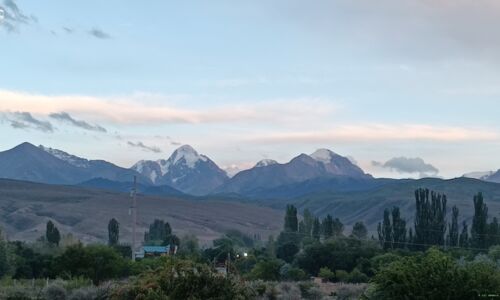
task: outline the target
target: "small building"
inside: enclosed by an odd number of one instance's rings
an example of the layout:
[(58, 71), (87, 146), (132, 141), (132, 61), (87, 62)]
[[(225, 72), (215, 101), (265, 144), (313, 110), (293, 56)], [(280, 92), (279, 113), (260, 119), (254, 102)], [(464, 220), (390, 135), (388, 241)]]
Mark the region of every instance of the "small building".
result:
[(170, 245), (166, 245), (168, 246), (145, 246), (141, 247), (140, 251), (136, 252), (135, 257), (138, 258), (153, 257), (164, 256), (172, 254), (175, 254), (177, 247), (171, 248)]
[(163, 256), (171, 254), (170, 249), (171, 251), (170, 245), (166, 245), (168, 246), (145, 246), (141, 247), (141, 250), (135, 253), (135, 257), (137, 258), (152, 257)]

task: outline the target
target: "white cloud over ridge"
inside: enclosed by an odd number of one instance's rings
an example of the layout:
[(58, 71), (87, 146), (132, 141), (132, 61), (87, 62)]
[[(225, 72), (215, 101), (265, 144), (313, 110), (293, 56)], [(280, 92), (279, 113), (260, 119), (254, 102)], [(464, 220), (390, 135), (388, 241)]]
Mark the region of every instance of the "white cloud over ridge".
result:
[[(266, 122), (270, 123), (291, 122), (331, 115), (336, 109), (335, 105), (328, 101), (319, 98), (279, 99), (267, 101), (262, 101), (252, 104), (230, 104), (222, 106), (202, 107), (195, 109), (189, 108), (176, 104), (158, 104), (158, 98), (150, 103), (146, 100), (141, 100), (134, 97), (115, 97), (105, 98), (76, 95), (49, 96), (12, 91), (0, 90), (0, 111), (15, 111), (29, 107), (32, 113), (48, 115), (60, 110), (73, 114), (84, 115), (96, 120), (120, 124), (156, 124), (160, 123), (167, 124), (185, 123), (189, 124), (210, 123), (246, 123)], [(169, 102), (167, 98), (164, 102)]]

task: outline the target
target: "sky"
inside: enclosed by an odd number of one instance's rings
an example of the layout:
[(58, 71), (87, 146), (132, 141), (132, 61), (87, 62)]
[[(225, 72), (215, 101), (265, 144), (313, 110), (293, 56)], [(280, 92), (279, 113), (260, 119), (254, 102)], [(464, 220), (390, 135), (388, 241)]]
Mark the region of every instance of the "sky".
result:
[(259, 1), (130, 1), (0, 0), (0, 152), (26, 141), (59, 149), (90, 159), (104, 159), (128, 168), (139, 160), (166, 158), (180, 145), (189, 144), (224, 168), (246, 169), (265, 157), (284, 163), (301, 153), (309, 154), (322, 147), (347, 156), (372, 175), (397, 178), (431, 176), (451, 178), (473, 171), (496, 170), (500, 168), (500, 55), (500, 2), (493, 0), (413, 0), (307, 1), (293, 0)]

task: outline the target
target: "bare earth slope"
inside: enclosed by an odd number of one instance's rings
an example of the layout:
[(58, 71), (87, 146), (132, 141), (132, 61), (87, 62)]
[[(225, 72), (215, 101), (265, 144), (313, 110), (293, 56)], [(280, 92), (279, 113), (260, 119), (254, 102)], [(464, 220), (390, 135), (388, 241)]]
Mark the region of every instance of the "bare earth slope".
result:
[[(121, 241), (128, 243), (131, 239), (131, 219), (128, 212), (131, 201), (129, 195), (77, 187), (50, 185), (4, 179), (0, 179), (0, 226), (6, 230), (9, 238), (23, 240), (34, 240), (44, 234), (46, 222), (50, 219), (54, 221), (63, 234), (71, 233), (86, 243), (107, 241), (107, 225), (109, 220), (114, 217), (120, 222)], [(174, 229), (174, 233), (180, 236), (186, 233), (192, 233), (198, 236), (202, 243), (206, 243), (220, 236), (229, 229), (237, 229), (250, 235), (259, 234), (264, 238), (271, 234), (275, 234), (280, 230), (282, 222), (282, 212), (269, 208), (246, 204), (220, 201), (200, 201), (176, 198), (167, 198), (138, 195), (138, 240), (142, 240), (145, 229), (156, 218), (164, 219), (170, 223)]]

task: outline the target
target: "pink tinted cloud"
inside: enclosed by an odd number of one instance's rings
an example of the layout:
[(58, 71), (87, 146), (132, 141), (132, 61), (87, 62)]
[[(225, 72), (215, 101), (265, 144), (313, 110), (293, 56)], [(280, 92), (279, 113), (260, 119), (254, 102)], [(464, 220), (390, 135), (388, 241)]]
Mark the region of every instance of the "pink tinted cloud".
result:
[(276, 132), (257, 136), (249, 137), (248, 140), (253, 142), (266, 143), (326, 143), (334, 141), (339, 142), (355, 142), (378, 141), (413, 140), (427, 140), (439, 142), (451, 142), (481, 140), (500, 140), (500, 132), (477, 128), (471, 128), (409, 124), (384, 125), (380, 124), (373, 125), (368, 124), (366, 125), (338, 126), (329, 130), (317, 131), (285, 132)]
[[(203, 123), (266, 122), (276, 123), (283, 122), (292, 122), (309, 118), (313, 120), (318, 117), (331, 115), (337, 108), (328, 100), (312, 98), (294, 99), (275, 99), (268, 101), (260, 101), (253, 104), (235, 104), (211, 107), (201, 107), (196, 109), (185, 108), (178, 104), (162, 104), (156, 99), (150, 101), (145, 97), (102, 98), (77, 95), (59, 95), (55, 96), (25, 93), (14, 91), (0, 90), (0, 111), (28, 111), (35, 114), (48, 115), (52, 113), (64, 111), (72, 114), (83, 115), (90, 119), (120, 124), (188, 123)], [(167, 97), (164, 102), (169, 102)]]

